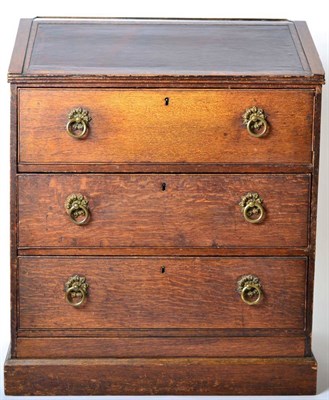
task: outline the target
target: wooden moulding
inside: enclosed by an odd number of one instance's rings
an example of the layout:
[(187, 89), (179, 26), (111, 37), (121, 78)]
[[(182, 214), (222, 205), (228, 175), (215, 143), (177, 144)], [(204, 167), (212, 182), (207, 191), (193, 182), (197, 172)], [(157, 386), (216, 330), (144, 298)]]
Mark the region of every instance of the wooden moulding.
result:
[(104, 359), (56, 359), (52, 360), (38, 359), (7, 359), (5, 366), (5, 394), (10, 395), (190, 395), (312, 395), (316, 393), (317, 364), (313, 357), (306, 358), (165, 358), (161, 359), (147, 358), (117, 359), (112, 358)]

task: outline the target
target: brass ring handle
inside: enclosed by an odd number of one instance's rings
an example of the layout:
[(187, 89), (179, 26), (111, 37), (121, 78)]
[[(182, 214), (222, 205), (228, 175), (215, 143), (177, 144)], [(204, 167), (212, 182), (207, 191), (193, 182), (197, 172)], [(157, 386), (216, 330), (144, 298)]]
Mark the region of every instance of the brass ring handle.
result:
[[(241, 298), (243, 302), (249, 305), (257, 305), (260, 301), (262, 296), (262, 292), (260, 286), (256, 284), (248, 283), (250, 284), (245, 285), (241, 292)], [(247, 295), (251, 290), (255, 290), (257, 294), (254, 300), (251, 300), (247, 299)]]
[(241, 299), (245, 304), (250, 305), (255, 305), (259, 304), (263, 296), (262, 287), (261, 283), (258, 277), (253, 275), (244, 275), (238, 280), (237, 285), (237, 290), (240, 295)]
[[(66, 291), (66, 299), (69, 305), (70, 304), (72, 306), (77, 307), (81, 306), (84, 303), (86, 296), (85, 292), (81, 289), (75, 289), (73, 286)], [(70, 295), (72, 292), (80, 294), (81, 299), (77, 302), (74, 302), (72, 296)]]
[[(70, 119), (67, 124), (66, 126), (66, 130), (68, 134), (72, 137), (76, 139), (81, 139), (86, 135), (88, 127), (85, 121), (77, 119)], [(82, 130), (79, 132), (81, 133), (74, 133), (73, 130), (73, 126), (79, 123), (82, 125)]]
[(262, 137), (266, 135), (269, 129), (269, 125), (266, 118), (265, 112), (260, 108), (253, 106), (245, 111), (243, 115), (243, 123), (246, 127), (249, 134), (253, 137), (258, 138)]
[[(264, 136), (267, 132), (268, 128), (268, 124), (265, 118), (259, 117), (255, 117), (257, 118), (251, 119), (249, 120), (247, 124), (247, 129), (249, 134), (254, 137), (258, 138)], [(264, 127), (258, 132), (253, 130), (254, 128), (255, 122)]]
[[(260, 203), (254, 202), (250, 202), (244, 207), (243, 211), (243, 215), (246, 221), (250, 223), (256, 224), (261, 222), (264, 217), (264, 213), (265, 213), (264, 209)], [(253, 212), (254, 209), (256, 209), (258, 214), (258, 217), (254, 219), (250, 217), (249, 217), (248, 213)]]
[(88, 134), (89, 123), (92, 119), (89, 114), (89, 111), (81, 108), (76, 108), (71, 111), (68, 116), (68, 121), (66, 126), (66, 130), (69, 135), (73, 138), (78, 139), (82, 139)]
[[(66, 200), (64, 206), (68, 215), (69, 215), (71, 221), (77, 225), (81, 226), (87, 224), (90, 218), (89, 202), (87, 198), (81, 194), (77, 194), (73, 193), (73, 194), (69, 195)], [(82, 216), (82, 219), (78, 219)]]
[[(88, 294), (88, 288), (89, 286), (87, 282), (85, 277), (77, 275), (73, 275), (75, 276), (70, 277), (68, 281), (66, 282), (64, 287), (65, 293), (65, 297), (68, 304), (74, 307), (80, 307), (85, 301)], [(78, 301), (74, 301), (74, 299), (78, 299)]]
[[(69, 211), (69, 215), (72, 222), (73, 222), (77, 225), (85, 225), (88, 221), (90, 216), (89, 209), (82, 205), (78, 205), (76, 202), (71, 208)], [(79, 210), (79, 209), (83, 211), (84, 215), (84, 218), (81, 220), (77, 220), (75, 216), (74, 215), (77, 210)]]
[(239, 204), (241, 208), (241, 211), (245, 220), (249, 223), (256, 224), (260, 223), (265, 217), (265, 210), (262, 205), (263, 201), (261, 197), (260, 197), (258, 193), (247, 193), (246, 195), (242, 196)]

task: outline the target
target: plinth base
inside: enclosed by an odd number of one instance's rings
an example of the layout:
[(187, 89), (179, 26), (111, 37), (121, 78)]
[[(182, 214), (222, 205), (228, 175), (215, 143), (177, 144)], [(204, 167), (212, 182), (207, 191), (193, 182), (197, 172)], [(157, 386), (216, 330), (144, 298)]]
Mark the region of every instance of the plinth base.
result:
[(10, 395), (188, 395), (312, 395), (316, 393), (317, 365), (313, 357), (305, 358), (174, 358), (154, 359), (150, 358), (116, 359), (7, 359), (5, 366), (5, 394)]

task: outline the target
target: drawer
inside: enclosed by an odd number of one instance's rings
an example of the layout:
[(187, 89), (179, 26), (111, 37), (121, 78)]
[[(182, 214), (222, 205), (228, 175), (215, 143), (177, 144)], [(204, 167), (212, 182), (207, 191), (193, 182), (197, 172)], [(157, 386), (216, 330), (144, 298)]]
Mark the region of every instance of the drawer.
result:
[[(306, 164), (312, 162), (313, 103), (315, 93), (310, 90), (189, 90), (108, 90), (86, 89), (31, 89), (19, 90), (19, 164), (65, 164), (98, 163), (119, 164), (154, 163), (161, 164), (184, 163), (266, 163)], [(268, 130), (264, 137), (253, 137), (248, 132), (242, 117), (246, 110), (254, 106), (264, 109)], [(67, 132), (68, 113), (79, 107), (87, 110), (91, 118), (83, 140), (71, 137)], [(76, 135), (83, 132), (76, 130), (73, 121), (68, 129), (72, 134)], [(259, 133), (263, 130), (264, 126), (258, 132), (252, 124), (250, 131)]]
[[(61, 175), (30, 174), (18, 176), (19, 191), (19, 227), (18, 238), (20, 247), (89, 247), (120, 247), (185, 248), (202, 247), (206, 248), (233, 247), (275, 247), (308, 246), (309, 180), (309, 175), (293, 174), (264, 175), (234, 174), (230, 175), (208, 174), (204, 175), (192, 174), (164, 174), (160, 175), (138, 174), (97, 174)], [(260, 196), (263, 201), (261, 205), (241, 207), (241, 198), (250, 192)], [(80, 193), (89, 204), (78, 206), (77, 212), (82, 215), (75, 217), (75, 195)], [(247, 219), (265, 217), (259, 223), (249, 222), (243, 217), (246, 210)], [(91, 215), (86, 221), (85, 212)], [(85, 225), (76, 225), (85, 221)], [(248, 217), (253, 212), (253, 216)]]
[[(19, 284), (20, 302), (19, 307), (20, 329), (108, 329), (112, 328), (135, 329), (208, 328), (221, 329), (232, 328), (251, 329), (255, 328), (303, 329), (305, 312), (305, 296), (307, 263), (305, 258), (156, 258), (46, 258), (28, 257), (19, 259)], [(88, 286), (84, 301), (79, 308), (68, 303), (82, 302), (85, 288), (72, 278), (77, 275), (84, 279)], [(262, 295), (258, 304), (250, 305), (244, 302), (238, 290), (239, 285), (247, 302), (257, 302), (258, 296)], [(249, 290), (255, 290), (254, 296), (249, 296)]]
[[(24, 358), (86, 358), (95, 358), (118, 357), (128, 358), (141, 357), (159, 357), (163, 358), (174, 357), (281, 357), (303, 357), (305, 353), (305, 337), (302, 332), (295, 336), (240, 336), (218, 336), (218, 330), (207, 330), (207, 337), (203, 329), (199, 330), (199, 336), (191, 336), (191, 330), (179, 330), (175, 329), (171, 331), (166, 330), (158, 331), (151, 330), (152, 336), (147, 336), (145, 330), (131, 332), (131, 336), (127, 336), (126, 330), (119, 336), (108, 337), (108, 330), (98, 331), (92, 330), (90, 336), (85, 335), (80, 336), (73, 330), (68, 337), (68, 330), (65, 330), (65, 336), (58, 337), (59, 333), (57, 329), (55, 337), (52, 330), (42, 331), (42, 335), (37, 331), (33, 333), (34, 337), (27, 337), (27, 332), (23, 330), (17, 342), (17, 358)], [(174, 332), (171, 337), (167, 332)], [(158, 333), (163, 331), (163, 337)], [(141, 337), (135, 337), (139, 333)]]

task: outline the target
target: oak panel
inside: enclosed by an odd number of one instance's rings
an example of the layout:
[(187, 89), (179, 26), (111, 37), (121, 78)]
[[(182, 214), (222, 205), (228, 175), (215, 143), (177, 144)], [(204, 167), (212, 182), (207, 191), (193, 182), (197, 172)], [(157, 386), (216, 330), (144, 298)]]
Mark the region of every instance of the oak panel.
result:
[[(170, 174), (146, 175), (36, 175), (19, 175), (19, 247), (88, 247), (138, 247), (169, 248), (276, 247), (290, 247), (307, 246), (308, 240), (307, 230), (308, 224), (310, 175), (253, 175), (249, 174), (223, 175), (200, 175), (196, 174), (176, 175)], [(84, 194), (90, 200), (91, 218), (87, 225), (77, 226), (70, 219), (65, 210), (64, 204), (68, 195), (75, 192)], [(266, 212), (265, 220), (259, 224), (250, 224), (244, 220), (239, 204), (241, 197), (249, 192), (258, 192), (263, 199)]]
[[(19, 102), (19, 162), (23, 164), (42, 164), (57, 163), (70, 165), (76, 163), (104, 163), (108, 164), (137, 163), (259, 163), (270, 163), (307, 164), (312, 162), (312, 129), (314, 92), (310, 90), (177, 90), (173, 89), (159, 90), (135, 90), (45, 89), (29, 89), (20, 89)], [(264, 108), (271, 129), (265, 138), (251, 138), (243, 124), (242, 116), (247, 108), (254, 106)], [(89, 110), (92, 117), (89, 134), (84, 140), (78, 140), (71, 137), (65, 132), (69, 112), (76, 107), (82, 107)], [(165, 106), (165, 100), (168, 96), (170, 105)]]
[(107, 394), (118, 395), (175, 395), (252, 395), (314, 395), (316, 391), (317, 364), (314, 357), (296, 358), (286, 358), (278, 357), (276, 358), (171, 358), (147, 358), (119, 359), (115, 358), (101, 359), (43, 359), (22, 360), (8, 359), (5, 365), (5, 391), (7, 395), (103, 395)]
[[(219, 328), (286, 328), (304, 329), (305, 310), (306, 259), (274, 258), (99, 258), (29, 258), (19, 259), (20, 329), (91, 328), (124, 328), (128, 329), (141, 328)], [(255, 274), (261, 281), (265, 297), (258, 306), (249, 306), (243, 303), (237, 290), (237, 282), (242, 275)], [(89, 285), (89, 297), (81, 308), (72, 307), (65, 301), (64, 284), (74, 274), (85, 276)]]
[(22, 358), (80, 358), (85, 357), (96, 358), (119, 357), (278, 357), (282, 356), (293, 357), (303, 357), (305, 353), (305, 337), (298, 337), (193, 337), (157, 337), (135, 338), (131, 337), (121, 338), (105, 338), (95, 337), (83, 338), (79, 337), (61, 338), (18, 338), (17, 357)]

